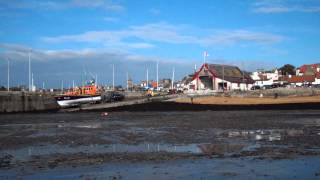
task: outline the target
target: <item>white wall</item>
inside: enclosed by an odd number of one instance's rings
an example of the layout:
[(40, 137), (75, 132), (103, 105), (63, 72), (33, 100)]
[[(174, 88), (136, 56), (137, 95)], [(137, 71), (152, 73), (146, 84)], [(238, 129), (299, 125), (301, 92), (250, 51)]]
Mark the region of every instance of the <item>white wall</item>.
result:
[(315, 81), (311, 83), (314, 84), (320, 84), (320, 79), (315, 78)]
[(274, 82), (271, 78), (270, 80), (264, 81), (257, 81), (256, 80), (255, 85), (260, 86), (268, 85), (272, 85)]
[[(215, 85), (216, 89), (214, 90), (221, 90), (223, 89), (218, 89), (219, 87), (219, 83), (223, 83), (223, 82), (227, 84), (226, 90), (250, 90), (250, 88), (254, 85), (252, 84), (240, 83), (240, 86), (238, 86), (238, 83), (232, 83), (228, 81), (223, 80), (219, 78), (216, 78), (215, 81)], [(190, 86), (191, 85), (195, 85), (195, 90), (197, 90), (197, 83), (197, 79), (192, 80), (187, 86), (188, 90)], [(198, 84), (199, 88), (198, 89), (201, 90), (205, 90), (205, 86), (204, 85), (201, 81), (202, 80), (198, 80)]]

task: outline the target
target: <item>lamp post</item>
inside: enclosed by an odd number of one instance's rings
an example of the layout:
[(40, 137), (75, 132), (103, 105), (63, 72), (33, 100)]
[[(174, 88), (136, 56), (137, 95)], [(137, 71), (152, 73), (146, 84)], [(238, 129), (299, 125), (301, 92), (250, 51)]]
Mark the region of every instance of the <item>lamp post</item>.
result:
[(115, 79), (115, 76), (114, 78), (115, 74), (115, 67), (113, 63), (112, 68), (112, 79), (113, 77), (112, 82), (113, 86), (112, 84), (113, 92), (115, 89), (115, 81), (114, 83)]
[(8, 57), (7, 59), (8, 64), (7, 69), (8, 67), (7, 72), (7, 90), (9, 93), (10, 89), (10, 62)]
[(30, 49), (28, 53), (29, 59), (29, 65), (28, 63), (29, 67), (29, 92), (32, 91), (31, 82), (31, 60), (30, 56), (31, 56), (32, 49)]
[(175, 68), (173, 66), (172, 75), (172, 81), (171, 88), (174, 89), (174, 82), (175, 72)]

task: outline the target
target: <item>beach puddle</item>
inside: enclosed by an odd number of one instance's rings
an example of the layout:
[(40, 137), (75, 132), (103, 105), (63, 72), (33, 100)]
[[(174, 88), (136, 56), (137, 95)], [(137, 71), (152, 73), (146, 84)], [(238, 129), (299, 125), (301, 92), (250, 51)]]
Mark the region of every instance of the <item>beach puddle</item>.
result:
[(167, 144), (160, 144), (147, 143), (143, 144), (132, 145), (124, 144), (97, 145), (83, 146), (76, 146), (50, 145), (35, 146), (13, 150), (4, 150), (0, 151), (0, 155), (9, 154), (14, 155), (14, 160), (27, 160), (34, 156), (44, 156), (56, 154), (70, 154), (79, 153), (96, 154), (111, 153), (115, 154), (128, 153), (155, 153), (159, 152), (174, 153), (188, 153), (192, 154), (215, 155), (231, 155), (235, 153), (240, 153), (241, 151), (250, 149), (253, 150), (252, 145), (240, 144), (202, 144), (179, 144), (175, 145)]
[(256, 141), (271, 141), (269, 142), (275, 141), (279, 141), (284, 139), (284, 137), (296, 137), (301, 136), (306, 133), (302, 130), (290, 129), (270, 129), (272, 130), (267, 129), (265, 130), (234, 130), (224, 133), (227, 137), (228, 138), (239, 138)]

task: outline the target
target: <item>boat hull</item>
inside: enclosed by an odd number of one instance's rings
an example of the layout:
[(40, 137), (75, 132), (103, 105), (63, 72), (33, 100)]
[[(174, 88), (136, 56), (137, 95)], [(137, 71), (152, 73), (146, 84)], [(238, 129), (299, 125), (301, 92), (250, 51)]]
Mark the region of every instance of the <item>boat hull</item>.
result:
[(91, 96), (87, 96), (83, 95), (81, 96), (65, 95), (61, 95), (63, 96), (59, 96), (55, 97), (56, 100), (59, 106), (63, 108), (67, 107), (78, 106), (81, 104), (84, 104), (94, 102), (100, 102), (101, 100), (101, 96), (99, 95)]

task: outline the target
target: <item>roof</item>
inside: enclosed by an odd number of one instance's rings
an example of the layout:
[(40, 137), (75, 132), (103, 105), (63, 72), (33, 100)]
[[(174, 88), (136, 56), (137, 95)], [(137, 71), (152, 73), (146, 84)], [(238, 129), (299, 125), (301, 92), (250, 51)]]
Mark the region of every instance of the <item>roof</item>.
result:
[(267, 75), (265, 75), (259, 74), (258, 76), (260, 80), (266, 81), (271, 79), (269, 79), (267, 77)]
[(237, 67), (235, 66), (226, 65), (216, 64), (205, 64), (198, 70), (194, 77), (194, 78), (199, 75), (199, 74), (204, 67), (206, 67), (213, 76), (233, 83), (240, 83), (244, 82), (249, 83), (254, 83), (254, 79), (253, 81), (249, 74), (242, 71)]
[(192, 74), (185, 76), (182, 80), (183, 84), (187, 84), (191, 82), (193, 80), (194, 74)]
[(315, 76), (313, 75), (306, 75), (304, 76), (294, 76), (288, 77), (287, 81), (290, 83), (299, 83), (310, 82), (314, 82), (315, 80)]
[(317, 68), (320, 68), (320, 64), (311, 64), (307, 65), (304, 65), (299, 68), (301, 74), (302, 73), (305, 75), (313, 75), (317, 72)]

